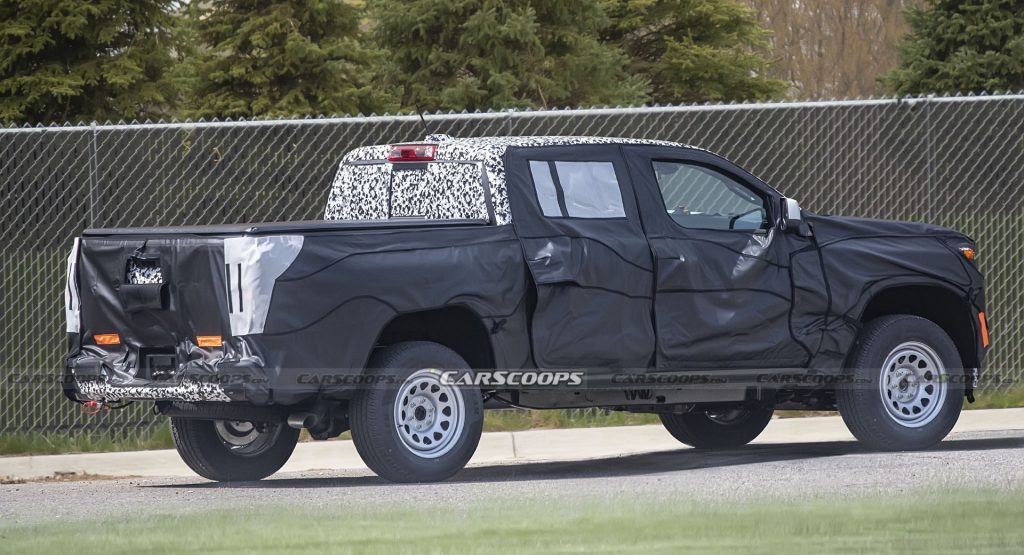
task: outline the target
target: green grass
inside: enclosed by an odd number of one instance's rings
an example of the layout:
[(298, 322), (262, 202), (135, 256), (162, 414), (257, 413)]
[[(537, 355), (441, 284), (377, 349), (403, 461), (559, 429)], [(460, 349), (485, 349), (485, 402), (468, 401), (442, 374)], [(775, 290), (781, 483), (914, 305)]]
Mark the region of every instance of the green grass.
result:
[(539, 502), (510, 501), (497, 504), (479, 504), (440, 509), (435, 506), (395, 510), (379, 507), (322, 508), (268, 507), (111, 518), (107, 520), (14, 527), (0, 525), (0, 546), (9, 553), (137, 554), (180, 553), (481, 553), (505, 552), (546, 553), (684, 553), (935, 553), (1016, 553), (1024, 543), (1024, 494), (965, 491), (940, 494), (913, 494), (890, 498), (836, 499), (796, 502), (764, 501), (751, 504), (697, 504), (685, 501), (646, 501), (620, 496), (599, 500)]
[(10, 433), (0, 434), (0, 455), (37, 455), (92, 452), (130, 451), (140, 450), (173, 448), (169, 426), (158, 426), (146, 431), (140, 431), (135, 438), (116, 438), (98, 433)]
[(964, 409), (984, 409), (1024, 407), (1024, 388), (1014, 388), (1007, 390), (992, 392), (980, 391), (975, 394), (976, 399), (974, 403), (964, 403)]

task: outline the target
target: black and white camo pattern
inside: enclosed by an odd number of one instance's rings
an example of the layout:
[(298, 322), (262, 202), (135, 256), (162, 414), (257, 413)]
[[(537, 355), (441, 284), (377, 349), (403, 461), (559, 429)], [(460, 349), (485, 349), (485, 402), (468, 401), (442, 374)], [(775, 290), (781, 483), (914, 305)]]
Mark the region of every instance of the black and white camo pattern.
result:
[(147, 386), (115, 386), (105, 381), (93, 380), (77, 380), (78, 388), (81, 394), (93, 400), (108, 402), (115, 402), (123, 400), (156, 400), (205, 401), (213, 401), (230, 402), (231, 398), (225, 393), (221, 385), (214, 383), (207, 383), (185, 377), (181, 383), (173, 385)]
[(131, 284), (159, 284), (163, 283), (162, 270), (158, 264), (148, 265), (140, 265), (135, 258), (130, 258), (127, 265), (126, 274), (126, 283)]
[(428, 219), (486, 219), (488, 215), (480, 180), (480, 166), (475, 164), (429, 164), (425, 170), (406, 170), (394, 172), (392, 183), (392, 217), (413, 217), (422, 216)]
[(339, 167), (327, 205), (325, 219), (330, 220), (379, 220), (387, 218), (387, 200), (391, 169), (390, 164), (376, 164), (359, 166), (343, 164)]
[(342, 164), (327, 206), (326, 219), (343, 220), (379, 220), (388, 218), (389, 183), (392, 188), (390, 217), (423, 217), (429, 219), (487, 219), (487, 211), (480, 185), (480, 164), (429, 164), (423, 169), (407, 169), (393, 172), (393, 163), (363, 165)]
[[(639, 144), (682, 147), (686, 146), (675, 142), (622, 138), (595, 137), (536, 136), (532, 137), (488, 137), (445, 140), (438, 143), (437, 160), (462, 160), (483, 162), (491, 190), (497, 225), (503, 225), (511, 222), (503, 156), (509, 147), (523, 147), (598, 144)], [(347, 154), (341, 164), (335, 178), (325, 213), (326, 220), (386, 219), (387, 188), (390, 178), (391, 164), (356, 166), (346, 163), (361, 160), (386, 160), (388, 145), (374, 145), (356, 149)], [(474, 218), (465, 214), (486, 214), (486, 206), (478, 188), (476, 174), (466, 174), (463, 165), (447, 164), (432, 164), (427, 167), (446, 168), (438, 176), (438, 185), (405, 191), (408, 198), (396, 190), (391, 201), (396, 208), (395, 215), (421, 215), (431, 218)], [(426, 213), (399, 213), (398, 206), (405, 210), (422, 211)], [(372, 175), (365, 172), (368, 167), (378, 168)], [(429, 210), (425, 207), (430, 205), (438, 206)]]

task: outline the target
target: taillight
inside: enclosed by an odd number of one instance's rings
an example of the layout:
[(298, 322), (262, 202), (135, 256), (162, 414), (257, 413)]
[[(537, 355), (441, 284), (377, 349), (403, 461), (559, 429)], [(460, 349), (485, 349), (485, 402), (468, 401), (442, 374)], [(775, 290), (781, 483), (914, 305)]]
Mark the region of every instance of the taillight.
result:
[(389, 145), (388, 158), (388, 162), (405, 162), (432, 161), (435, 159), (437, 144), (398, 144), (396, 145)]
[(93, 338), (97, 345), (120, 345), (121, 341), (118, 333), (110, 333), (108, 334), (94, 334)]
[(222, 347), (222, 336), (197, 336), (197, 345), (200, 347)]
[(987, 348), (990, 343), (990, 339), (988, 326), (985, 312), (979, 312), (978, 317), (980, 328), (982, 344), (983, 347)]

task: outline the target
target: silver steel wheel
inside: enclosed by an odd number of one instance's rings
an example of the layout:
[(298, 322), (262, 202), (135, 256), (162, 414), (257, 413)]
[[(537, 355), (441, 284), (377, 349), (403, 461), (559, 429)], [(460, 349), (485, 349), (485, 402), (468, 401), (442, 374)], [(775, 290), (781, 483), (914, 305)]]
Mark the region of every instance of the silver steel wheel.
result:
[(219, 438), (232, 453), (241, 456), (257, 456), (261, 454), (274, 444), (276, 439), (280, 432), (280, 424), (258, 423), (243, 421), (237, 421), (215, 420), (214, 426)]
[(450, 451), (461, 436), (466, 418), (466, 407), (460, 388), (444, 384), (440, 381), (440, 371), (433, 369), (421, 369), (409, 376), (401, 387), (395, 401), (394, 416), (398, 434), (404, 446), (412, 453), (423, 458), (437, 458)]
[(906, 342), (897, 346), (886, 358), (881, 371), (879, 391), (888, 415), (899, 424), (905, 427), (916, 428), (926, 425), (936, 417), (945, 401), (948, 387), (947, 373), (941, 360), (932, 348), (920, 342)]

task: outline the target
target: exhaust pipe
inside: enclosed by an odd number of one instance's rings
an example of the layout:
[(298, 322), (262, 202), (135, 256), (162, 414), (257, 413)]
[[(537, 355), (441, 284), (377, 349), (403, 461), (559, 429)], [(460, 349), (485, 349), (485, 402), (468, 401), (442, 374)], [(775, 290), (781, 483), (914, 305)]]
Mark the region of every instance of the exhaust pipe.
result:
[(313, 428), (318, 423), (319, 418), (315, 413), (309, 412), (298, 412), (290, 414), (287, 418), (287, 424), (294, 429)]

